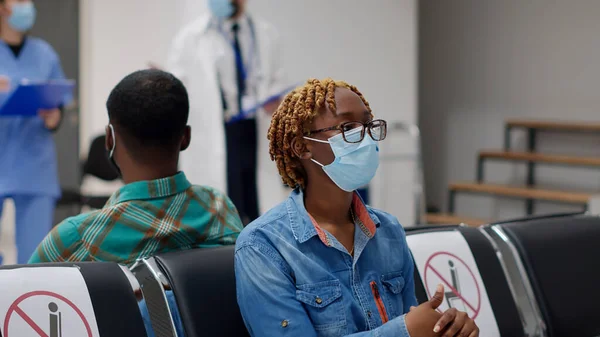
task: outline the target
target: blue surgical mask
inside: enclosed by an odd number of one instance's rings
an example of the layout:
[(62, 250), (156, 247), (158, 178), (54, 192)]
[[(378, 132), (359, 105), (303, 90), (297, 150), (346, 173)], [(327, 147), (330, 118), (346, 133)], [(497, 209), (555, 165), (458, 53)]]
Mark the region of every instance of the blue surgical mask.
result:
[[(328, 165), (324, 165), (311, 158), (311, 160), (323, 168), (324, 171), (337, 186), (344, 191), (351, 192), (365, 186), (372, 180), (375, 175), (379, 165), (379, 149), (377, 144), (367, 133), (361, 142), (357, 143), (349, 143), (344, 140), (342, 134), (338, 134), (327, 141), (306, 137), (303, 138), (322, 143), (328, 143), (331, 147), (335, 157), (334, 161)], [(346, 133), (347, 140), (359, 139), (363, 128), (357, 128)]]
[(37, 13), (33, 2), (26, 2), (24, 3), (15, 3), (11, 5), (12, 14), (8, 19), (9, 25), (15, 30), (19, 32), (25, 32), (31, 29), (35, 22)]
[(226, 19), (232, 16), (235, 12), (235, 8), (231, 1), (232, 0), (209, 0), (208, 3), (209, 8), (215, 17), (222, 19)]

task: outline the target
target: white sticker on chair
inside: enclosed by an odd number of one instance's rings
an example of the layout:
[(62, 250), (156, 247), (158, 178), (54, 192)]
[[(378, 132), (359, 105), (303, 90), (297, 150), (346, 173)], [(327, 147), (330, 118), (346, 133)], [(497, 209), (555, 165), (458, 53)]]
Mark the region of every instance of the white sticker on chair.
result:
[(91, 301), (85, 281), (77, 268), (73, 267), (27, 267), (9, 270), (0, 270), (0, 325), (1, 337), (100, 337)]
[(464, 237), (457, 231), (438, 232), (408, 235), (407, 241), (413, 256), (427, 294), (429, 299), (435, 293), (436, 287), (441, 283), (444, 287), (444, 301), (438, 309), (443, 312), (452, 307), (468, 313), (469, 317), (473, 318), (480, 329), (480, 337), (499, 337), (500, 335), (496, 320), (485, 287), (471, 251)]

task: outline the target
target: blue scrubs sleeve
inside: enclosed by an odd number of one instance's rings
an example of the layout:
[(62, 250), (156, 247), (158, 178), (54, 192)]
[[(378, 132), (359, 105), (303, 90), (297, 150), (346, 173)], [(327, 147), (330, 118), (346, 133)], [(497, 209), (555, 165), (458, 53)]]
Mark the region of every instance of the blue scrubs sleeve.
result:
[[(51, 70), (50, 79), (64, 79), (66, 78), (59, 58), (57, 56)], [(63, 105), (64, 106), (71, 104), (73, 101), (73, 96), (71, 93), (66, 96), (64, 100)]]

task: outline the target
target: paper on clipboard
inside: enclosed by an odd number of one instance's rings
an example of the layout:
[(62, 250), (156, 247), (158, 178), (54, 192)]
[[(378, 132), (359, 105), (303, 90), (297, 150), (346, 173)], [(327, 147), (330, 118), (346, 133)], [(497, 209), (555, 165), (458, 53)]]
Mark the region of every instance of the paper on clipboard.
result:
[(7, 116), (26, 116), (31, 117), (36, 116), (40, 109), (54, 109), (59, 107), (66, 103), (68, 97), (72, 94), (75, 84), (73, 80), (53, 80), (51, 81), (22, 81), (8, 96), (0, 107), (0, 117)]
[(252, 116), (255, 115), (258, 110), (264, 106), (279, 99), (298, 86), (294, 85), (288, 87), (281, 91), (253, 105), (250, 105), (247, 109), (243, 101), (244, 108), (239, 114), (232, 117), (227, 123), (232, 123), (247, 119)]

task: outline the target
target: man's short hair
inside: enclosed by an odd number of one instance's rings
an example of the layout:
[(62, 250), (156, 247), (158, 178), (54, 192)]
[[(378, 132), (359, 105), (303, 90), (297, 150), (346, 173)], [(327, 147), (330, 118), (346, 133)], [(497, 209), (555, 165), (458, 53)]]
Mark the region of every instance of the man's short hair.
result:
[(110, 94), (106, 104), (111, 123), (116, 125), (121, 133), (125, 133), (126, 142), (135, 141), (136, 145), (143, 146), (169, 148), (179, 143), (185, 131), (189, 114), (189, 101), (186, 88), (180, 80), (171, 74), (160, 70), (141, 70), (128, 75), (117, 84)]

